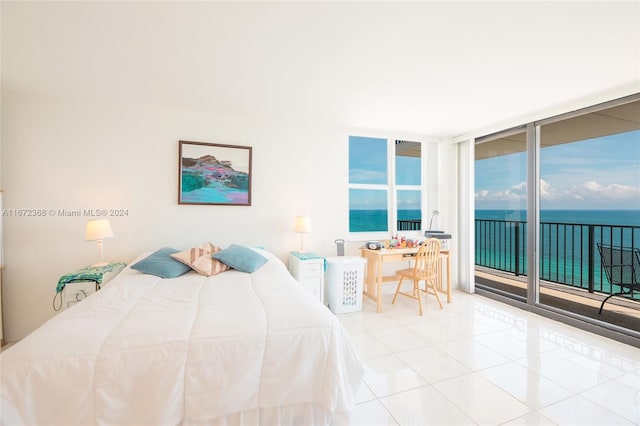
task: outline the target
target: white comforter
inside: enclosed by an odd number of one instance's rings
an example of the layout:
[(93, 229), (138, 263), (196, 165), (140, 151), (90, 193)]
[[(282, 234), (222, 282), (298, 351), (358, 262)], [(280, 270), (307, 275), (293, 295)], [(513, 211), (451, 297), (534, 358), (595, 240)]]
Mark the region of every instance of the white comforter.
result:
[(2, 395), (2, 424), (94, 424), (147, 425), (221, 423), (220, 419), (242, 419), (242, 413), (254, 413), (244, 418), (261, 424), (260, 410), (312, 405), (329, 412), (347, 410), (351, 405), (363, 373), (362, 366), (346, 332), (334, 316), (291, 277), (282, 262), (268, 252), (262, 252), (270, 260), (252, 275), (232, 270), (210, 278), (191, 272), (175, 279), (163, 279), (126, 269), (97, 293), (55, 317), (1, 355)]

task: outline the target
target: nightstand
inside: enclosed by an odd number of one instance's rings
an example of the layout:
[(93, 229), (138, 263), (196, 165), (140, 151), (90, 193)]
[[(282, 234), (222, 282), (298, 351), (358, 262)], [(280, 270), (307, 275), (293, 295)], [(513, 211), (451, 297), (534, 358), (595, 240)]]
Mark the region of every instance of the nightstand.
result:
[[(120, 262), (115, 262), (102, 265), (91, 265), (65, 275), (60, 278), (57, 285), (53, 306), (55, 310), (66, 309), (74, 304), (83, 300), (100, 289), (100, 287), (115, 277), (127, 264)], [(60, 293), (61, 298), (60, 305), (56, 307), (56, 299)]]
[(299, 282), (322, 303), (325, 303), (324, 277), (325, 263), (325, 258), (313, 253), (304, 252), (304, 253), (293, 251), (289, 253), (289, 271), (294, 278)]

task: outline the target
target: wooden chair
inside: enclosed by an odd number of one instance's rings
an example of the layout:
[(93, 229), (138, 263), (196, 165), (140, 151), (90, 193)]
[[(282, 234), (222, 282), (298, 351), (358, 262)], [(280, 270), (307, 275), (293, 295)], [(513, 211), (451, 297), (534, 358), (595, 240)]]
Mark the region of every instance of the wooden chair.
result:
[[(429, 289), (435, 295), (441, 310), (443, 306), (438, 294), (436, 287), (436, 283), (439, 271), (438, 265), (438, 261), (440, 250), (440, 240), (432, 238), (425, 241), (419, 249), (414, 257), (415, 263), (414, 267), (396, 271), (400, 278), (392, 303), (395, 304), (396, 299), (399, 294), (418, 300), (420, 316), (423, 312), (421, 292), (430, 293)], [(412, 293), (400, 292), (404, 277), (413, 280), (413, 289)], [(423, 290), (420, 286), (420, 281), (425, 281), (425, 286)]]
[[(611, 294), (603, 300), (598, 313), (601, 314), (605, 303), (613, 296), (628, 296), (633, 298), (634, 292), (640, 293), (640, 250), (636, 248), (615, 247), (608, 245), (598, 243), (597, 246), (600, 254), (602, 266), (611, 285), (612, 285)], [(620, 292), (614, 292), (613, 285), (620, 286)]]

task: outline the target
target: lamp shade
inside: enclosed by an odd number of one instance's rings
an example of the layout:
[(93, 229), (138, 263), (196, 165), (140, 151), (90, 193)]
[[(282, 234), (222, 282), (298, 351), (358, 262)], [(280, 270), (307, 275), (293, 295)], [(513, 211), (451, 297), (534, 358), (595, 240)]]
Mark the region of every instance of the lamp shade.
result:
[(114, 237), (114, 234), (112, 228), (108, 219), (99, 219), (97, 220), (93, 220), (87, 221), (86, 228), (86, 240), (88, 241), (101, 240)]
[(294, 228), (294, 232), (299, 233), (308, 233), (312, 231), (310, 219), (308, 216), (297, 216), (295, 221)]

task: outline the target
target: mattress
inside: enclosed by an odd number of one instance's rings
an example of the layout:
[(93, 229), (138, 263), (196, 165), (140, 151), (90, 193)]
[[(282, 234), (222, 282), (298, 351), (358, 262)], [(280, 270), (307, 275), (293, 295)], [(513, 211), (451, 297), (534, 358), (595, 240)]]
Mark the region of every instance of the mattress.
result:
[(3, 424), (54, 424), (75, 425), (102, 424), (136, 425), (185, 424), (327, 424), (333, 413), (346, 413), (351, 407), (363, 374), (363, 368), (346, 331), (331, 312), (302, 288), (289, 274), (284, 264), (271, 253), (260, 251), (269, 261), (252, 274), (230, 270), (209, 278), (192, 271), (177, 278), (163, 279), (127, 268), (95, 294), (54, 317), (24, 339), (1, 354), (1, 416)]

